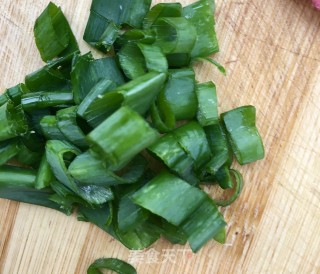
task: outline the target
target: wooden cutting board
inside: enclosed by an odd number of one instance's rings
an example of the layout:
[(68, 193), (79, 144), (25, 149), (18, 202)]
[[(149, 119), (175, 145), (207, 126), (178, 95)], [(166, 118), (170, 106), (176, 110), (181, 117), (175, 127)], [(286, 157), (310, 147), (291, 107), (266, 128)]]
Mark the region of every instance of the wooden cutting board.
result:
[[(239, 168), (244, 175), (245, 185), (242, 195), (234, 204), (223, 211), (228, 224), (226, 245), (222, 245), (212, 242), (194, 256), (188, 247), (174, 246), (162, 239), (145, 252), (131, 252), (93, 225), (77, 222), (74, 216), (68, 217), (48, 209), (0, 199), (0, 273), (6, 274), (17, 273), (25, 274), (52, 273), (60, 274), (85, 273), (89, 264), (99, 257), (115, 257), (130, 261), (137, 267), (138, 273), (178, 273), (185, 274), (214, 273), (320, 273), (320, 84), (320, 12), (313, 9), (308, 0), (242, 0), (216, 0), (217, 29), (221, 52), (214, 57), (227, 68), (227, 77), (222, 76), (209, 64), (196, 65), (198, 80), (217, 82), (220, 112), (251, 103), (257, 107), (257, 124), (263, 138), (267, 154), (265, 159), (254, 164)], [(25, 75), (43, 66), (34, 43), (32, 32), (34, 21), (49, 1), (23, 0), (1, 0), (0, 29), (0, 91), (23, 81)], [(84, 52), (91, 50), (81, 39), (89, 13), (90, 0), (55, 0), (56, 4), (60, 5), (67, 16)], [(192, 0), (183, 0), (184, 5)]]

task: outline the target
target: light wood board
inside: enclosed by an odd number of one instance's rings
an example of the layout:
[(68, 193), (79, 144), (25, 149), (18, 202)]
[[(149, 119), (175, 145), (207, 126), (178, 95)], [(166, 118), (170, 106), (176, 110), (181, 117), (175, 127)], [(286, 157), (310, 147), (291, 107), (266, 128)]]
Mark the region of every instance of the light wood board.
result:
[[(89, 264), (99, 257), (114, 257), (134, 261), (139, 273), (193, 274), (212, 273), (320, 273), (320, 60), (320, 13), (311, 6), (308, 0), (241, 0), (216, 0), (217, 31), (220, 43), (221, 52), (214, 57), (227, 68), (227, 77), (221, 76), (213, 66), (206, 64), (197, 65), (197, 78), (202, 81), (215, 80), (218, 90), (220, 112), (251, 103), (257, 107), (257, 124), (263, 138), (267, 154), (265, 160), (240, 168), (244, 175), (245, 187), (240, 198), (223, 212), (228, 224), (227, 245), (222, 245), (212, 242), (195, 255), (191, 255), (189, 247), (173, 246), (162, 239), (152, 246), (151, 252), (132, 253), (95, 226), (75, 221), (75, 216), (67, 217), (57, 212), (35, 206), (0, 200), (0, 273), (6, 274), (17, 273), (25, 274), (50, 273), (85, 273)], [(32, 32), (34, 21), (50, 1), (22, 0), (1, 0), (0, 27), (0, 91), (24, 80), (24, 76), (42, 66), (33, 38)], [(60, 5), (67, 16), (84, 52), (91, 49), (81, 40), (89, 12), (90, 0), (55, 0), (56, 4)], [(184, 4), (192, 2), (184, 0)]]

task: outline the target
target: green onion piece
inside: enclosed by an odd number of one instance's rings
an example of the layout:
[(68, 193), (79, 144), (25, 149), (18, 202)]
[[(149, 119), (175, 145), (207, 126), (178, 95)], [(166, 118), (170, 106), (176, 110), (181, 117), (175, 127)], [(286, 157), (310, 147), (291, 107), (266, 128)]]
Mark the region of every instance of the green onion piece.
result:
[(194, 161), (194, 165), (196, 170), (197, 170), (207, 163), (211, 157), (211, 153), (210, 149), (205, 133), (203, 129), (197, 122), (192, 121), (188, 123), (173, 131), (175, 137), (181, 146), (191, 157)]
[(7, 94), (5, 93), (4, 93), (0, 95), (0, 107), (4, 105), (4, 104), (8, 102), (9, 98)]
[(122, 183), (127, 183), (127, 181), (118, 176), (106, 167), (104, 163), (100, 159), (94, 158), (88, 150), (87, 152), (81, 154), (74, 159), (70, 165), (68, 170), (74, 179), (83, 184), (93, 184), (101, 186), (107, 186), (116, 185)]
[[(101, 79), (91, 90), (83, 100), (79, 106), (77, 113), (80, 117), (84, 118), (91, 126), (96, 126), (99, 124), (117, 108), (122, 101), (122, 96), (117, 97), (117, 96), (114, 97), (116, 101), (112, 100), (108, 100), (105, 102), (100, 103), (101, 97), (116, 88), (116, 84), (108, 79)], [(105, 113), (106, 108), (109, 108), (110, 112), (106, 114)], [(117, 107), (112, 108), (113, 104)], [(117, 100), (119, 97), (119, 103)]]
[(205, 193), (177, 177), (167, 172), (163, 172), (152, 180), (142, 188), (132, 195), (133, 202), (150, 211), (155, 214), (160, 216), (173, 225), (180, 225), (194, 210), (200, 206), (206, 197)]
[(217, 235), (226, 224), (222, 215), (213, 201), (207, 196), (203, 200), (202, 198), (202, 202), (193, 212), (183, 223), (181, 227), (185, 232), (188, 236), (188, 241), (193, 252), (196, 252), (210, 240)]
[(77, 122), (77, 112), (78, 108), (77, 106), (73, 106), (71, 107), (62, 109), (58, 111), (56, 115), (57, 119), (57, 123), (60, 130), (66, 138), (66, 140), (70, 141), (73, 144), (81, 148), (87, 148), (88, 146), (87, 142), (86, 141), (85, 136), (82, 130), (79, 126)]
[(102, 272), (98, 269), (108, 269), (120, 274), (135, 274), (137, 273), (134, 267), (131, 265), (119, 259), (113, 258), (100, 258), (102, 259), (97, 259), (95, 262), (90, 265), (87, 271), (87, 274), (102, 274)]
[(230, 169), (230, 175), (234, 178), (233, 183), (234, 188), (234, 192), (230, 198), (226, 200), (220, 201), (221, 200), (216, 200), (214, 201), (217, 206), (221, 206), (224, 207), (228, 206), (234, 202), (239, 196), (242, 190), (243, 186), (243, 178), (240, 172), (236, 170), (232, 169)]
[(54, 92), (40, 92), (28, 93), (22, 96), (22, 106), (25, 111), (31, 111), (39, 109), (43, 109), (55, 106), (68, 105), (72, 104), (73, 102), (73, 96), (71, 92), (67, 91), (58, 91)]
[(22, 105), (16, 106), (14, 106), (14, 103), (10, 100), (5, 104), (0, 107), (0, 122), (1, 120), (0, 129), (0, 141), (8, 140), (9, 139), (26, 134), (28, 130), (28, 124), (25, 115), (21, 106)]
[(97, 41), (95, 46), (99, 49), (104, 52), (109, 52), (113, 45), (119, 35), (120, 31), (119, 27), (113, 22), (109, 22), (104, 32), (102, 33), (100, 38), (99, 41)]
[[(157, 105), (157, 101), (151, 105), (151, 107), (150, 111), (153, 124), (160, 133), (165, 133), (169, 132), (173, 130), (175, 126), (175, 116), (169, 104), (165, 101), (160, 100), (161, 103)], [(160, 107), (161, 105), (161, 109), (160, 111)]]
[(222, 244), (225, 244), (226, 240), (226, 228), (224, 227), (214, 236), (214, 240)]
[(185, 245), (187, 242), (187, 238), (188, 238), (184, 231), (179, 227), (177, 226), (175, 226), (162, 219), (162, 224), (161, 226), (162, 230), (161, 234), (169, 241), (173, 244), (178, 244)]
[(30, 169), (23, 168), (5, 165), (0, 167), (0, 187), (34, 187), (35, 180), (36, 176), (36, 172), (34, 170)]
[(102, 79), (108, 79), (114, 82), (118, 85), (124, 82), (123, 76), (117, 66), (114, 58), (110, 57), (94, 60), (92, 58), (92, 54), (87, 54), (82, 56), (78, 56), (75, 60), (71, 74), (71, 79), (74, 98), (76, 104), (80, 104), (94, 86)]
[(20, 148), (20, 142), (16, 139), (12, 139), (14, 140), (8, 140), (0, 143), (0, 166), (4, 165), (8, 161), (11, 159), (19, 152)]
[(124, 98), (124, 105), (128, 106), (142, 115), (146, 113), (149, 109), (152, 103), (156, 98), (156, 97), (162, 88), (164, 83), (166, 80), (166, 73), (150, 72), (125, 84), (120, 86), (116, 89), (117, 92), (122, 94)]
[(69, 79), (60, 71), (48, 65), (45, 66), (32, 73), (27, 75), (25, 78), (25, 83), (28, 89), (32, 92), (48, 91), (65, 90), (69, 89), (70, 87)]
[(164, 94), (164, 98), (158, 98), (158, 102), (161, 100), (166, 100), (170, 106), (175, 115), (176, 120), (180, 120), (191, 119), (195, 117), (197, 112), (198, 107), (198, 103), (197, 98), (195, 91), (195, 75), (194, 71), (190, 68), (184, 69), (169, 70), (169, 75), (167, 83), (165, 89)]
[(110, 35), (108, 34), (113, 32), (111, 31), (109, 32), (110, 25), (119, 26), (125, 24), (134, 27), (139, 28), (141, 27), (143, 18), (150, 8), (151, 0), (121, 0), (117, 1), (107, 0), (93, 0), (91, 5), (90, 14), (87, 24), (83, 39), (91, 45), (101, 50), (105, 51), (105, 47), (100, 45), (105, 41), (105, 37)]
[(42, 206), (53, 209), (57, 210), (68, 215), (68, 212), (63, 208), (62, 208), (56, 203), (50, 200), (50, 196), (54, 193), (49, 189), (45, 189), (39, 190), (35, 189), (32, 187), (21, 187), (17, 186), (9, 187), (4, 187), (0, 185), (0, 198), (2, 198), (30, 204)]
[(125, 44), (118, 53), (119, 62), (121, 67), (125, 74), (129, 79), (134, 79), (141, 76), (145, 74), (147, 70), (145, 62), (145, 59), (141, 51), (137, 45), (133, 44)]
[(182, 17), (163, 17), (156, 20), (154, 25), (152, 27), (156, 34), (156, 40), (154, 45), (159, 46), (165, 54), (172, 53), (190, 53), (196, 41), (196, 30), (195, 26), (186, 19)]
[(154, 45), (149, 45), (141, 43), (137, 44), (143, 55), (145, 59), (147, 69), (150, 71), (163, 72), (167, 72), (168, 68), (168, 65), (167, 60), (165, 56), (160, 48)]
[(152, 223), (148, 221), (148, 220), (141, 224), (136, 226), (135, 229), (127, 232), (122, 232), (122, 231), (118, 229), (116, 222), (118, 220), (114, 220), (114, 229), (116, 236), (121, 243), (129, 249), (132, 250), (137, 250), (144, 249), (148, 247), (160, 238), (160, 233)]
[(36, 44), (40, 53), (42, 60), (45, 61), (51, 60), (55, 57), (60, 55), (63, 52), (68, 53), (73, 52), (78, 50), (78, 46), (70, 28), (69, 24), (67, 20), (61, 10), (61, 9), (51, 2), (43, 12), (36, 21), (34, 28), (34, 33)]
[(231, 176), (230, 171), (228, 165), (223, 165), (222, 167), (218, 169), (216, 173), (214, 175), (214, 180), (218, 182), (220, 187), (223, 189), (233, 188), (232, 187), (233, 185)]
[(50, 184), (54, 179), (54, 175), (48, 162), (45, 153), (42, 157), (37, 173), (35, 181), (35, 188), (38, 189), (42, 189), (48, 187)]
[(222, 126), (219, 121), (219, 123), (209, 126), (204, 128), (211, 151), (213, 156), (209, 163), (208, 163), (206, 168), (209, 173), (213, 175), (216, 174), (221, 167), (226, 164), (229, 167), (232, 161), (232, 153), (229, 146), (225, 131), (223, 130)]
[(198, 108), (197, 119), (199, 122), (201, 126), (207, 126), (218, 123), (219, 121), (218, 106), (217, 99), (216, 88), (215, 84), (211, 82), (206, 82), (208, 83), (197, 84), (196, 87), (196, 93), (198, 101)]
[(101, 156), (101, 158), (115, 167), (122, 167), (130, 161), (137, 154), (155, 142), (158, 137), (158, 133), (148, 125), (148, 123), (139, 115), (128, 107), (122, 107), (91, 132), (88, 136), (87, 139), (91, 146), (91, 148), (96, 153)]
[(103, 96), (97, 96), (97, 99), (92, 101), (87, 107), (85, 114), (81, 114), (91, 126), (95, 127), (99, 125), (122, 105), (128, 106), (142, 115), (149, 110), (150, 106), (155, 99), (162, 87), (166, 79), (166, 74), (154, 72), (150, 72), (146, 74), (118, 87), (114, 91), (108, 92), (107, 89)]
[(93, 207), (88, 207), (80, 206), (78, 210), (78, 214), (77, 218), (79, 221), (90, 222), (101, 228), (103, 230), (115, 237), (115, 234), (114, 234), (110, 225), (112, 221), (112, 210), (113, 210), (111, 202), (108, 202), (98, 207), (92, 208)]
[(19, 152), (18, 153), (15, 158), (16, 160), (22, 164), (34, 167), (34, 168), (38, 168), (39, 165), (41, 161), (42, 155), (43, 152), (35, 151), (23, 143), (23, 138), (22, 140)]
[(182, 15), (182, 5), (179, 3), (158, 3), (150, 9), (143, 21), (143, 29), (148, 29), (152, 27), (152, 26), (158, 18), (165, 17), (181, 17)]
[(154, 144), (148, 148), (149, 151), (162, 161), (168, 167), (174, 172), (188, 182), (193, 185), (198, 183), (199, 181), (195, 175), (193, 171), (194, 161), (191, 156), (188, 155), (180, 145), (177, 140), (171, 132), (162, 137)]
[(81, 151), (69, 143), (65, 141), (49, 140), (46, 145), (46, 154), (47, 160), (56, 178), (67, 187), (86, 201), (91, 204), (102, 204), (108, 201), (113, 199), (113, 194), (111, 190), (107, 188), (102, 187), (93, 185), (86, 185), (82, 186), (77, 184), (68, 172), (67, 169), (66, 161), (70, 162), (75, 155), (79, 155)]
[[(22, 95), (29, 92), (29, 90), (26, 86), (26, 85), (22, 83), (23, 84), (19, 84), (6, 90), (4, 95), (16, 105), (20, 105), (21, 103), (21, 99)], [(1, 103), (0, 101), (0, 105), (2, 105)], [(7, 99), (6, 103), (8, 101)]]
[(258, 160), (264, 158), (264, 149), (261, 137), (257, 129), (255, 124), (256, 116), (256, 110), (254, 106), (243, 106), (227, 112), (222, 114), (221, 116), (227, 131), (228, 137), (231, 144), (232, 149), (235, 155), (238, 162), (242, 165), (250, 163)]
[(41, 131), (45, 138), (49, 140), (65, 140), (65, 136), (62, 133), (58, 127), (57, 119), (56, 116), (48, 115), (46, 116), (45, 116), (41, 119), (40, 124)]
[(187, 6), (183, 8), (183, 14), (186, 19), (195, 27), (196, 31), (196, 40), (191, 53), (192, 58), (199, 57), (206, 57), (210, 55), (219, 51), (219, 47), (214, 27), (215, 23), (214, 16), (215, 5), (214, 0), (201, 0)]
[(89, 17), (84, 35), (84, 40), (91, 45), (96, 47), (101, 50), (105, 51), (105, 47), (100, 45), (105, 41), (105, 37), (111, 24), (118, 26), (125, 24), (137, 28), (141, 27), (143, 18), (150, 8), (151, 0), (121, 0), (117, 1), (107, 0), (93, 0), (92, 3)]
[(147, 70), (149, 71), (166, 72), (168, 69), (167, 59), (159, 47), (153, 45), (149, 45), (138, 43), (137, 45), (130, 43), (122, 47), (118, 54), (120, 64), (126, 76), (130, 79), (134, 79), (145, 74)]
[(130, 196), (130, 194), (126, 194), (128, 195), (123, 196), (119, 202), (118, 210), (117, 214), (118, 214), (117, 220), (118, 218), (118, 227), (122, 232), (126, 232), (134, 230), (138, 225), (142, 223), (149, 217), (149, 213), (145, 210), (131, 201)]

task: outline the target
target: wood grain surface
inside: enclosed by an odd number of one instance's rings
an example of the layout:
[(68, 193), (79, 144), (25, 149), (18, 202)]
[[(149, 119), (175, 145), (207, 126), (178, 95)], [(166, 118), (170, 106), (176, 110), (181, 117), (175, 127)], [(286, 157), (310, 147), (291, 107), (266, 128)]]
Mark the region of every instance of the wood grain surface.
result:
[[(17, 273), (25, 274), (54, 273), (58, 274), (85, 273), (89, 264), (99, 257), (115, 257), (131, 261), (140, 274), (167, 273), (177, 274), (228, 273), (320, 273), (320, 78), (320, 13), (311, 6), (308, 0), (216, 0), (217, 31), (220, 43), (221, 52), (214, 57), (227, 68), (227, 77), (220, 75), (215, 68), (206, 63), (196, 66), (198, 80), (206, 81), (213, 80), (217, 83), (220, 111), (251, 103), (257, 107), (257, 124), (263, 138), (267, 154), (266, 159), (239, 169), (244, 173), (245, 187), (240, 198), (223, 212), (228, 223), (227, 232), (227, 244), (223, 245), (212, 242), (194, 256), (188, 247), (174, 246), (161, 239), (147, 251), (133, 253), (95, 226), (77, 221), (74, 216), (69, 217), (51, 210), (35, 206), (0, 200), (0, 273), (6, 274)], [(22, 0), (1, 0), (0, 27), (0, 91), (24, 80), (24, 76), (43, 65), (36, 48), (32, 32), (34, 21), (50, 1)], [(56, 4), (61, 5), (80, 43), (82, 53), (91, 50), (81, 39), (89, 13), (90, 0), (54, 0)], [(185, 0), (184, 5), (192, 2)]]

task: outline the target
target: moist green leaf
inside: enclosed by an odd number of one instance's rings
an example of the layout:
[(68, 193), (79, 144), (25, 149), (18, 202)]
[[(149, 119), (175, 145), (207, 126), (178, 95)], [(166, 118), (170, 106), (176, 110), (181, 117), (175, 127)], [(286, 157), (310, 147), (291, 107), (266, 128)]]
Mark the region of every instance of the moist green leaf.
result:
[(87, 269), (87, 274), (102, 274), (102, 272), (98, 269), (108, 269), (121, 274), (135, 274), (137, 273), (134, 267), (131, 265), (121, 260), (114, 258), (102, 258), (97, 260), (89, 266), (88, 271)]
[(203, 192), (177, 177), (167, 172), (163, 172), (149, 182), (149, 183), (132, 195), (133, 202), (150, 211), (155, 214), (160, 216), (165, 219), (170, 223), (174, 225), (179, 225), (202, 203), (206, 196)]
[(91, 149), (114, 167), (122, 167), (130, 161), (135, 156), (140, 152), (155, 142), (158, 137), (158, 133), (148, 125), (148, 123), (137, 113), (128, 107), (122, 107), (91, 132), (87, 137), (87, 139), (91, 146)]
[(257, 129), (255, 124), (256, 116), (256, 110), (254, 106), (244, 106), (232, 110), (222, 114), (221, 116), (227, 131), (227, 135), (234, 153), (238, 162), (242, 165), (250, 163), (258, 160), (263, 158), (265, 154), (264, 152), (264, 148), (261, 137)]

